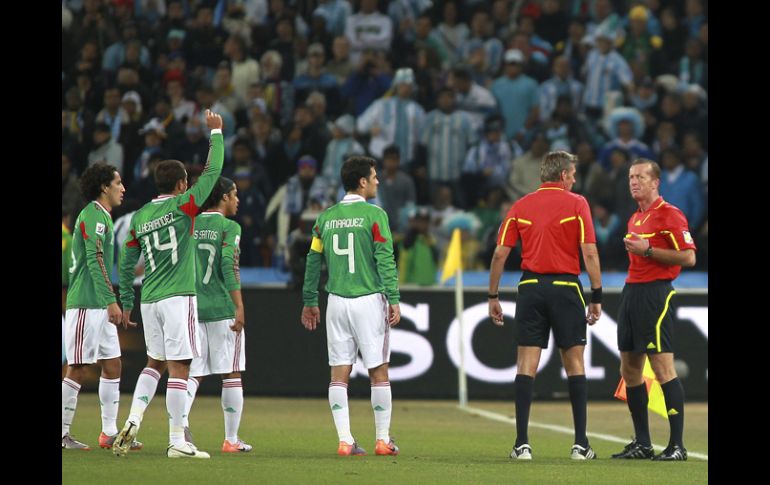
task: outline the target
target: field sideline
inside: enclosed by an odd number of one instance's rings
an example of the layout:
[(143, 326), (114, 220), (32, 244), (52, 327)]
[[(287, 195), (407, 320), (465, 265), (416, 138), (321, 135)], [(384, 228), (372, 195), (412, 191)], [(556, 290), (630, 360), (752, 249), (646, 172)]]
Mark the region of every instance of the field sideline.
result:
[[(191, 425), (197, 447), (212, 454), (211, 460), (173, 460), (165, 457), (168, 431), (164, 396), (157, 396), (148, 409), (139, 437), (146, 447), (122, 460), (98, 448), (97, 439), (100, 429), (98, 397), (94, 392), (80, 395), (72, 432), (74, 437), (92, 446), (92, 452), (62, 450), (62, 484), (143, 483), (235, 483), (239, 482), (276, 483), (336, 483), (354, 481), (362, 483), (510, 483), (512, 479), (519, 483), (602, 484), (665, 483), (669, 484), (704, 483), (708, 482), (708, 462), (691, 457), (687, 462), (666, 463), (609, 460), (609, 455), (620, 450), (622, 445), (594, 437), (590, 440), (600, 459), (587, 462), (574, 462), (568, 458), (573, 436), (533, 426), (529, 432), (534, 458), (532, 462), (514, 462), (507, 457), (515, 436), (515, 426), (461, 411), (453, 401), (434, 401), (394, 400), (392, 435), (402, 450), (396, 458), (373, 456), (374, 430), (369, 400), (350, 400), (352, 432), (361, 446), (372, 454), (365, 457), (337, 457), (336, 452), (337, 439), (327, 401), (323, 399), (247, 398), (240, 436), (255, 447), (251, 454), (225, 455), (220, 450), (223, 438), (223, 420), (219, 397), (198, 397), (191, 414)], [(633, 433), (626, 404), (619, 402), (589, 402), (588, 431), (625, 439)], [(689, 452), (708, 456), (708, 406), (704, 403), (687, 403), (685, 426), (685, 444)], [(532, 422), (572, 428), (569, 402), (534, 402), (531, 414)], [(512, 417), (514, 410), (513, 403), (471, 400), (470, 407)], [(651, 435), (654, 443), (665, 445), (668, 437), (668, 422), (656, 415), (650, 414)], [(123, 393), (118, 427), (122, 426), (129, 407), (130, 394)]]

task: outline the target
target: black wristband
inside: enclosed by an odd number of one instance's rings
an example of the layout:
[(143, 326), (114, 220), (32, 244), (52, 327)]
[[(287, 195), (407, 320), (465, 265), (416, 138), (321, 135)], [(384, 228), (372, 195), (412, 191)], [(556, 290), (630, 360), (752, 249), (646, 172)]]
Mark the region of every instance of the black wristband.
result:
[(601, 304), (602, 300), (602, 287), (598, 287), (600, 288), (592, 288), (591, 303)]
[(488, 294), (488, 299), (498, 299), (499, 297), (499, 293), (495, 293), (497, 294)]

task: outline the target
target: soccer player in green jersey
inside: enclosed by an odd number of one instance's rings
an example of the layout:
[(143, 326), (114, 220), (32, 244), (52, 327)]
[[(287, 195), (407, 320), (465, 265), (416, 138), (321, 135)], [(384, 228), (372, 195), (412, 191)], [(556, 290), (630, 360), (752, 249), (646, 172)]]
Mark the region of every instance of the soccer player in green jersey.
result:
[(187, 390), (188, 396), (183, 425), (189, 428), (189, 414), (199, 386), (205, 376), (213, 374), (221, 374), (223, 387), (221, 400), (225, 424), (225, 438), (221, 450), (226, 453), (250, 452), (253, 447), (239, 439), (238, 432), (244, 400), (240, 373), (245, 370), (245, 320), (239, 273), (239, 245), (241, 230), (239, 223), (226, 218), (234, 216), (237, 212), (239, 200), (234, 182), (228, 178), (220, 177), (197, 220), (194, 235), (197, 245), (197, 263), (196, 284), (198, 303), (198, 332), (200, 347), (200, 357), (194, 358), (191, 364)]
[(119, 402), (119, 386), (121, 371), (120, 349), (117, 328), (121, 321), (121, 312), (116, 300), (109, 274), (113, 264), (113, 225), (110, 211), (121, 204), (125, 190), (119, 173), (115, 167), (98, 162), (83, 172), (80, 182), (84, 198), (90, 201), (77, 217), (70, 253), (69, 286), (66, 302), (65, 327), (67, 367), (66, 376), (62, 382), (62, 449), (90, 450), (89, 446), (72, 438), (70, 428), (76, 410), (78, 395), (85, 372), (85, 367), (98, 361), (101, 367), (99, 390), (102, 420), (102, 432), (99, 438), (100, 446), (105, 440), (118, 434), (116, 424)]
[(144, 411), (154, 395), (159, 377), (167, 366), (169, 373), (166, 397), (167, 411), (170, 417), (167, 456), (173, 458), (210, 458), (209, 454), (199, 450), (185, 439), (183, 420), (191, 358), (199, 356), (199, 346), (197, 331), (197, 321), (195, 241), (192, 237), (200, 207), (209, 196), (221, 173), (224, 153), (221, 116), (206, 109), (206, 123), (211, 132), (209, 155), (205, 169), (195, 185), (188, 190), (186, 171), (182, 162), (173, 159), (160, 162), (155, 171), (154, 176), (160, 195), (137, 211), (132, 218), (128, 237), (121, 251), (120, 264), (120, 293), (123, 306), (123, 322), (129, 322), (134, 300), (134, 270), (141, 250), (145, 259), (145, 273), (141, 293), (141, 309), (148, 360), (147, 366), (139, 376), (129, 417), (114, 444), (113, 453), (124, 457), (138, 431)]
[(329, 276), (326, 289), (329, 293), (327, 313), (327, 345), (331, 370), (331, 380), (328, 392), (330, 406), (339, 438), (338, 454), (342, 456), (367, 454), (353, 438), (350, 429), (347, 390), (350, 374), (359, 350), (370, 376), (372, 405), (376, 431), (375, 454), (380, 455), (397, 455), (399, 450), (389, 435), (392, 403), (388, 371), (390, 357), (389, 328), (400, 322), (400, 296), (390, 228), (387, 215), (384, 210), (365, 201), (377, 195), (378, 181), (373, 158), (354, 155), (345, 161), (341, 170), (342, 183), (347, 193), (341, 202), (325, 210), (318, 218), (313, 228), (313, 238), (307, 258), (303, 296), (302, 324), (309, 330), (314, 331), (320, 321), (320, 310), (318, 304), (318, 288), (322, 256), (326, 260)]

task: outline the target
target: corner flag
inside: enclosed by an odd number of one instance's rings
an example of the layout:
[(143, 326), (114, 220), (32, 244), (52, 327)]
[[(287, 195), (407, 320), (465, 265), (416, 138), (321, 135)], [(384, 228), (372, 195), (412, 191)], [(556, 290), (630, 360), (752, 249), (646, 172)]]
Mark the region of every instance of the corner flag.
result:
[[(643, 376), (648, 392), (648, 409), (668, 419), (667, 411), (664, 396), (661, 385), (655, 376), (650, 364), (649, 358), (645, 355), (645, 364), (643, 372)], [(627, 400), (626, 391), (626, 384), (622, 376), (613, 397), (626, 401)]]

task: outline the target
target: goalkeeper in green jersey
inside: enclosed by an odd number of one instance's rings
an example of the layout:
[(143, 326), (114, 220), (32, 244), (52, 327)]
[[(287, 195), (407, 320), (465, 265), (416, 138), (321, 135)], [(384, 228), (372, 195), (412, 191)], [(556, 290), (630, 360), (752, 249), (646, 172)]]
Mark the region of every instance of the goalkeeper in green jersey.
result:
[(329, 402), (339, 439), (338, 454), (343, 456), (367, 454), (353, 438), (350, 430), (347, 388), (352, 367), (360, 350), (371, 380), (371, 398), (376, 430), (375, 453), (379, 455), (397, 455), (399, 450), (389, 434), (392, 404), (388, 367), (390, 358), (389, 329), (400, 322), (398, 278), (393, 252), (393, 243), (387, 215), (384, 210), (365, 201), (377, 195), (378, 181), (373, 158), (353, 155), (345, 161), (341, 170), (342, 183), (347, 193), (341, 202), (325, 210), (318, 218), (312, 230), (313, 238), (307, 261), (303, 292), (304, 306), (301, 319), (307, 330), (314, 330), (320, 321), (320, 310), (318, 304), (318, 288), (322, 256), (326, 261), (329, 277), (326, 289), (329, 293), (327, 313), (327, 344), (331, 374), (331, 380), (328, 392)]
[(102, 432), (99, 438), (100, 446), (105, 440), (114, 439), (118, 432), (116, 425), (119, 402), (119, 385), (121, 373), (121, 356), (117, 327), (121, 321), (121, 312), (116, 300), (109, 274), (113, 266), (114, 244), (113, 224), (110, 211), (121, 204), (125, 190), (119, 173), (114, 166), (98, 163), (85, 170), (80, 180), (81, 190), (85, 199), (90, 201), (77, 217), (70, 250), (69, 287), (66, 300), (65, 329), (67, 367), (66, 376), (62, 382), (62, 449), (90, 450), (89, 446), (72, 438), (70, 428), (76, 409), (78, 396), (87, 366), (98, 361), (101, 367), (99, 390), (102, 420)]
[(209, 196), (221, 173), (224, 158), (223, 125), (221, 116), (206, 110), (206, 123), (211, 132), (209, 155), (205, 169), (195, 185), (188, 190), (187, 173), (181, 161), (166, 160), (159, 163), (153, 175), (160, 195), (138, 210), (131, 219), (129, 233), (120, 254), (120, 294), (123, 307), (123, 321), (128, 323), (134, 303), (134, 270), (141, 251), (145, 259), (145, 272), (141, 292), (141, 312), (148, 358), (148, 365), (140, 374), (135, 390), (129, 417), (113, 445), (115, 455), (125, 456), (138, 431), (145, 410), (155, 393), (160, 376), (168, 366), (169, 375), (166, 397), (167, 410), (169, 417), (169, 444), (166, 456), (173, 458), (210, 458), (209, 454), (199, 450), (186, 439), (183, 424), (183, 417), (187, 395), (187, 382), (192, 358), (201, 355), (197, 332), (196, 265), (196, 250), (193, 232), (200, 207)]
[(198, 332), (200, 347), (200, 357), (193, 358), (188, 383), (188, 397), (184, 417), (184, 427), (189, 429), (189, 414), (199, 386), (205, 376), (218, 373), (222, 378), (222, 406), (225, 424), (225, 439), (222, 446), (222, 452), (229, 453), (249, 452), (253, 447), (239, 439), (238, 432), (244, 402), (241, 375), (245, 368), (245, 320), (239, 273), (239, 243), (241, 235), (240, 224), (226, 217), (233, 217), (237, 212), (239, 200), (234, 182), (228, 178), (220, 177), (211, 194), (203, 206), (195, 227), (194, 235), (197, 246), (196, 256), (198, 267), (196, 282), (198, 305)]

